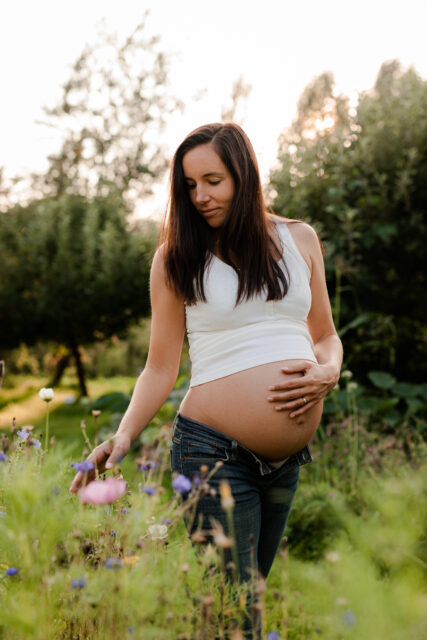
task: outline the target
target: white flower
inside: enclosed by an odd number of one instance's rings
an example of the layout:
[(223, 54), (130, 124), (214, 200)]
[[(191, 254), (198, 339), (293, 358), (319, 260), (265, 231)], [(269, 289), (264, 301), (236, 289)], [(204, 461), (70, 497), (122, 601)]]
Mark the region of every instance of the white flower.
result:
[(345, 370), (341, 372), (341, 378), (350, 380), (353, 377), (353, 373), (349, 370)]
[(152, 540), (160, 540), (166, 538), (168, 534), (168, 529), (166, 525), (158, 524), (153, 524), (148, 527), (148, 533), (151, 537)]
[(355, 382), (349, 382), (346, 387), (348, 392), (352, 393), (354, 391), (358, 388), (358, 384)]
[(39, 397), (47, 402), (51, 401), (54, 398), (55, 394), (53, 389), (51, 388), (42, 388), (39, 392)]
[(331, 563), (336, 563), (340, 561), (341, 557), (339, 553), (335, 551), (330, 551), (325, 554), (325, 559)]

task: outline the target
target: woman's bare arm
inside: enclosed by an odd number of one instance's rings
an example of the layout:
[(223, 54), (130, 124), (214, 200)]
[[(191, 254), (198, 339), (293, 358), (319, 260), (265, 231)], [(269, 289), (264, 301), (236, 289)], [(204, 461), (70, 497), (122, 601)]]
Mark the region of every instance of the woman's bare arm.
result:
[[(169, 395), (177, 378), (185, 329), (185, 312), (184, 303), (166, 283), (162, 247), (156, 253), (153, 260), (150, 277), (150, 289), (152, 316), (149, 352), (145, 368), (136, 382), (130, 403), (113, 438), (102, 443), (92, 451), (88, 458), (97, 468), (99, 473), (112, 467), (126, 455), (134, 441), (158, 411)], [(76, 474), (70, 488), (71, 493), (76, 493), (82, 485), (83, 481), (88, 482), (96, 476), (93, 470), (85, 475), (80, 472)]]
[(271, 388), (270, 402), (276, 402), (276, 410), (293, 410), (289, 417), (295, 417), (305, 412), (326, 396), (338, 381), (342, 363), (343, 353), (342, 344), (334, 325), (326, 283), (322, 250), (316, 233), (309, 225), (301, 223), (292, 225), (290, 229), (297, 245), (311, 272), (311, 278), (310, 283), (312, 298), (311, 306), (307, 321), (308, 328), (314, 344), (314, 353), (318, 362), (316, 363), (305, 360), (298, 364), (283, 368), (283, 373), (300, 372), (304, 375), (300, 378), (284, 381)]
[(164, 403), (171, 391), (177, 378), (185, 330), (185, 316), (184, 303), (166, 283), (165, 272), (161, 247), (155, 255), (152, 266), (150, 280), (150, 289), (152, 313), (151, 331), (149, 351), (146, 364), (136, 383), (130, 404), (118, 428), (117, 434), (127, 434), (132, 441), (139, 435)]

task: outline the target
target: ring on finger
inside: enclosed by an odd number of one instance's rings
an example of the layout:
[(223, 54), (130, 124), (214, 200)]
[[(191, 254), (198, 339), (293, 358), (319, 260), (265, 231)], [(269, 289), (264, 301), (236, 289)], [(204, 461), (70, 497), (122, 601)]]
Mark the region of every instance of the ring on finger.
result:
[(304, 406), (307, 402), (307, 401), (306, 397), (302, 397), (303, 404)]

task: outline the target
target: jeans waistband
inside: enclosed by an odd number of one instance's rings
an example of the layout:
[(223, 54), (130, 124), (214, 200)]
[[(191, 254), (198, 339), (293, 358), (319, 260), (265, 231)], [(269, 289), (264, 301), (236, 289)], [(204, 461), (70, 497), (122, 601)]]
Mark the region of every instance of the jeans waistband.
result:
[(279, 469), (284, 465), (294, 463), (300, 466), (313, 461), (307, 445), (300, 450), (282, 460), (280, 466), (264, 460), (244, 445), (225, 434), (205, 424), (177, 413), (173, 426), (177, 426), (180, 430), (188, 435), (194, 434), (195, 430), (206, 438), (219, 442), (231, 450), (231, 459), (235, 458), (239, 453), (250, 457), (252, 461), (256, 461), (260, 468), (261, 475), (265, 475), (273, 472)]

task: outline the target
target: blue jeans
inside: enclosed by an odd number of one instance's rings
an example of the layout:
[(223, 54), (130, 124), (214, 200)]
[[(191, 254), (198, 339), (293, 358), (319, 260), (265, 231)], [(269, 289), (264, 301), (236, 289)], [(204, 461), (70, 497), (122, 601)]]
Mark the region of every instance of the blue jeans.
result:
[[(191, 478), (200, 474), (200, 466), (205, 465), (210, 471), (218, 460), (224, 463), (209, 480), (209, 486), (216, 491), (203, 496), (199, 500), (192, 518), (186, 522), (190, 536), (197, 529), (212, 530), (212, 517), (221, 524), (226, 534), (230, 534), (225, 510), (221, 506), (219, 487), (221, 481), (228, 480), (235, 503), (233, 510), (234, 536), (238, 566), (235, 572), (240, 582), (250, 582), (255, 572), (267, 577), (282, 538), (299, 478), (300, 466), (312, 460), (308, 447), (286, 458), (278, 469), (232, 438), (204, 424), (178, 414), (175, 420), (172, 442), (171, 459), (172, 470)], [(226, 550), (225, 563), (232, 560), (231, 550)]]

